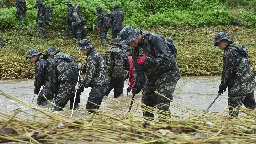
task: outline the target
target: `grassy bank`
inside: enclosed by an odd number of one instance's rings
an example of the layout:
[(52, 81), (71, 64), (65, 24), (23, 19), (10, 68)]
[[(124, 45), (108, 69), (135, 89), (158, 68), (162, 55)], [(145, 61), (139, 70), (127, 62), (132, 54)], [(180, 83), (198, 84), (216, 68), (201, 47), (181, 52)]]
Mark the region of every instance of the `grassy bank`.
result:
[[(235, 26), (219, 26), (217, 27), (203, 27), (199, 28), (189, 27), (160, 27), (149, 30), (148, 31), (157, 33), (167, 37), (171, 36), (173, 38), (178, 51), (177, 60), (180, 70), (182, 76), (207, 76), (220, 75), (222, 70), (222, 58), (223, 52), (217, 48), (212, 46), (213, 40), (216, 33), (220, 31), (225, 31), (232, 36), (236, 40), (243, 44), (248, 48), (254, 70), (256, 70), (256, 57), (255, 59), (256, 50), (255, 37), (256, 33), (255, 29)], [(60, 49), (76, 58), (78, 62), (85, 62), (85, 58), (79, 53), (81, 52), (75, 50), (76, 46), (76, 41), (72, 39), (66, 40), (62, 37), (63, 31), (56, 32), (50, 32), (50, 37), (46, 39), (38, 38), (34, 37), (34, 30), (32, 30), (28, 27), (20, 30), (14, 31), (16, 30), (11, 31), (1, 32), (6, 44), (4, 48), (0, 48), (0, 78), (3, 79), (32, 78), (34, 69), (32, 64), (25, 60), (27, 50), (34, 47), (38, 48), (42, 53), (51, 46), (55, 46)], [(101, 54), (110, 47), (103, 47), (99, 46), (99, 36), (92, 33), (87, 38), (91, 40), (95, 47)]]

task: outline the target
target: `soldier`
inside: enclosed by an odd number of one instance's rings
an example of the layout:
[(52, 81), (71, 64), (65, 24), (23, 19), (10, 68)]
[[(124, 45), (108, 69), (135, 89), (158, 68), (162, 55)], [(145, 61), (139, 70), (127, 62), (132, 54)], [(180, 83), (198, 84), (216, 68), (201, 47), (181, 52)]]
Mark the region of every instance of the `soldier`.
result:
[(26, 0), (16, 0), (16, 7), (17, 11), (16, 12), (16, 16), (19, 21), (21, 25), (24, 25), (23, 16), (26, 12), (27, 8), (26, 7)]
[(168, 47), (167, 52), (173, 55), (176, 60), (177, 50), (171, 37), (170, 37), (165, 40), (167, 44)]
[(225, 32), (219, 32), (215, 37), (215, 41), (213, 45), (218, 47), (222, 50), (224, 50), (223, 63), (223, 68), (221, 82), (218, 93), (221, 94), (225, 91), (228, 86), (228, 95), (229, 115), (232, 117), (237, 117), (239, 112), (239, 108), (243, 103), (247, 108), (251, 109), (255, 109), (256, 106), (254, 96), (254, 89), (256, 85), (254, 73), (252, 67), (251, 67), (249, 58), (247, 50), (245, 47), (237, 42), (233, 41), (232, 37), (228, 36)]
[[(52, 90), (49, 78), (50, 72), (49, 66), (50, 64), (37, 49), (30, 49), (28, 52), (26, 59), (30, 59), (31, 62), (35, 64), (35, 73), (34, 90), (34, 94), (38, 95), (37, 102), (38, 105), (42, 105), (43, 106), (47, 104), (47, 100), (52, 100), (54, 96)], [(42, 85), (43, 87), (44, 88), (40, 91), (40, 89)], [(44, 98), (46, 97), (47, 99)], [(39, 90), (40, 92), (39, 94)]]
[[(73, 7), (71, 2), (70, 1), (66, 1), (66, 5), (68, 6), (68, 10), (66, 20), (66, 36), (69, 37), (70, 35), (70, 31), (72, 31), (72, 23), (74, 19), (73, 16), (74, 7)], [(74, 36), (73, 32), (72, 33)]]
[[(137, 29), (135, 29), (130, 26), (125, 26), (120, 32), (120, 38), (121, 36), (120, 45), (130, 45), (133, 49), (133, 61), (135, 65), (139, 65), (142, 69), (147, 78), (146, 82), (143, 89), (142, 103), (149, 107), (156, 107), (160, 110), (168, 111), (170, 103), (173, 99), (173, 95), (176, 85), (177, 81), (179, 80), (180, 76), (178, 68), (176, 61), (173, 56), (167, 53), (167, 45), (164, 38), (157, 34), (149, 33), (145, 33)], [(135, 82), (132, 89), (133, 93), (139, 93), (140, 87), (137, 82), (144, 74), (139, 74), (137, 69), (135, 66)], [(147, 111), (143, 105), (143, 115), (149, 117), (154, 117), (154, 115), (151, 111)], [(165, 96), (156, 95), (154, 91), (156, 91)]]
[(77, 49), (81, 51), (83, 54), (87, 56), (86, 65), (85, 64), (84, 68), (86, 71), (84, 77), (84, 79), (74, 88), (77, 90), (84, 88), (91, 87), (91, 91), (89, 94), (88, 100), (86, 105), (86, 109), (90, 112), (94, 112), (94, 110), (99, 108), (106, 91), (108, 83), (108, 79), (107, 68), (106, 64), (103, 58), (95, 49), (92, 45), (89, 40), (85, 39), (78, 41), (78, 47)]
[(0, 36), (0, 47), (4, 46), (5, 44), (4, 45), (4, 41)]
[(124, 21), (124, 17), (123, 13), (119, 10), (120, 7), (117, 3), (114, 7), (114, 11), (111, 14), (111, 18), (112, 34), (112, 39), (118, 38), (117, 37), (117, 36), (122, 28), (122, 22)]
[(46, 6), (42, 3), (42, 0), (36, 0), (36, 4), (38, 8), (37, 19), (37, 26), (36, 35), (38, 38), (40, 31), (41, 29), (42, 31), (45, 39), (47, 36), (47, 28), (48, 24), (47, 15), (47, 10)]
[(105, 46), (105, 42), (107, 35), (106, 26), (106, 22), (105, 13), (103, 12), (101, 7), (97, 7), (96, 10), (98, 15), (97, 20), (98, 24), (97, 29), (98, 29), (100, 33), (101, 45), (104, 46)]
[[(58, 51), (54, 48), (50, 47), (47, 51), (48, 57), (52, 60), (51, 69), (52, 70), (51, 75), (51, 82), (55, 97), (54, 101), (56, 106), (54, 107), (53, 111), (62, 111), (65, 106), (70, 99), (70, 109), (74, 108), (73, 107), (73, 101), (76, 94), (75, 91), (74, 87), (76, 84), (78, 80), (79, 73), (78, 71), (78, 67), (75, 59), (71, 56), (62, 52), (63, 51)], [(74, 109), (78, 108), (78, 104), (80, 101), (80, 97), (78, 93), (75, 101), (75, 105)]]
[(130, 67), (130, 63), (129, 62), (128, 57), (120, 48), (119, 42), (119, 38), (118, 38), (111, 40), (111, 44), (110, 42), (112, 48), (105, 53), (104, 58), (106, 62), (108, 69), (109, 78), (110, 82), (108, 86), (106, 93), (107, 96), (114, 87), (114, 98), (118, 98), (119, 96), (123, 94), (124, 81), (126, 77), (128, 71)]
[(76, 5), (75, 6), (73, 14), (74, 21), (72, 23), (72, 29), (74, 36), (74, 38), (78, 41), (84, 38), (85, 38), (86, 34), (86, 21), (84, 17), (80, 15), (79, 11), (80, 5), (78, 4)]

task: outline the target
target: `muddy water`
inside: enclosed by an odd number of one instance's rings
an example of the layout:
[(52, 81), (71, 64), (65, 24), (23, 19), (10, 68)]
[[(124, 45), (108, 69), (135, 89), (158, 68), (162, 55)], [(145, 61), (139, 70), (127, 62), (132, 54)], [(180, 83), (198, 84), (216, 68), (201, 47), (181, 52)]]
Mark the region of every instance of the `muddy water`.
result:
[[(213, 100), (217, 96), (218, 86), (220, 82), (220, 77), (182, 77), (177, 84), (176, 89), (174, 95), (174, 100), (173, 104), (175, 105), (180, 104), (181, 108), (182, 107), (186, 106), (193, 109), (205, 110)], [(33, 92), (33, 80), (0, 80), (0, 90), (5, 92), (22, 100), (35, 105), (36, 97), (32, 103), (34, 97)], [(126, 97), (126, 86), (124, 89), (124, 95), (116, 99), (113, 98), (113, 90), (108, 97), (104, 97), (101, 108), (102, 110), (117, 114), (123, 112), (127, 112), (130, 104), (131, 94)], [(19, 108), (23, 109), (25, 111), (29, 109), (21, 104), (20, 104), (10, 100), (5, 97), (0, 93), (0, 106), (2, 112), (11, 113), (15, 110)], [(219, 98), (213, 105), (209, 111), (214, 112), (222, 113), (227, 107), (227, 92)], [(82, 93), (81, 97), (80, 110), (84, 110), (85, 108), (89, 92), (90, 92), (90, 88), (88, 88)], [(140, 103), (141, 98), (141, 94), (137, 94), (135, 102), (133, 108), (139, 108), (138, 104)], [(66, 112), (70, 113), (70, 112), (68, 103), (66, 107)], [(171, 111), (180, 111), (170, 106)], [(52, 106), (49, 104), (46, 108), (50, 109)], [(138, 109), (138, 114), (142, 113)], [(127, 85), (127, 82), (124, 83)]]

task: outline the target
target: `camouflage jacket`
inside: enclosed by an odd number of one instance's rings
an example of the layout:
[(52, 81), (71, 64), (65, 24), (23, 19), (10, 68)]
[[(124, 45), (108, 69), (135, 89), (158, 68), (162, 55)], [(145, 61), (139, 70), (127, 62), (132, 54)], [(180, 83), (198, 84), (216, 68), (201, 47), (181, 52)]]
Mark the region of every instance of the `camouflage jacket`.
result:
[[(142, 42), (138, 47), (133, 50), (133, 61), (136, 62), (139, 55), (145, 54), (147, 58), (145, 62), (142, 67), (142, 69), (145, 73), (147, 77), (147, 79), (156, 79), (163, 74), (171, 71), (174, 81), (178, 81), (180, 77), (179, 70), (175, 59), (172, 54), (168, 54), (167, 49), (167, 45), (164, 38), (161, 36), (157, 34), (149, 33), (142, 33), (141, 31), (142, 37)], [(136, 67), (138, 67), (137, 62), (135, 66)]]
[(47, 80), (49, 80), (47, 76), (48, 74), (48, 68), (49, 64), (43, 57), (43, 55), (39, 55), (38, 59), (36, 60), (35, 67), (35, 74), (34, 89), (34, 94), (38, 94), (40, 90), (41, 86), (45, 86)]
[(121, 30), (122, 28), (122, 23), (124, 20), (124, 16), (122, 12), (118, 10), (115, 11), (111, 13), (111, 18), (110, 16), (111, 20), (111, 25), (113, 30)]
[(86, 71), (84, 77), (84, 78), (81, 83), (80, 81), (79, 87), (81, 88), (84, 87), (86, 88), (89, 87), (101, 86), (107, 84), (108, 84), (108, 80), (107, 67), (105, 62), (102, 56), (93, 48), (89, 54), (88, 53), (86, 65), (85, 67)]
[(105, 15), (102, 11), (101, 13), (98, 13), (97, 21), (98, 23), (98, 27), (100, 31), (105, 31), (106, 27), (106, 22)]
[(25, 14), (27, 9), (26, 6), (26, 1), (24, 0), (16, 0), (16, 4), (17, 12), (20, 14)]
[(78, 66), (75, 59), (71, 56), (62, 52), (60, 52), (56, 54), (53, 59), (50, 67), (51, 67), (52, 72), (51, 73), (51, 82), (53, 89), (54, 93), (57, 93), (60, 85), (65, 85), (68, 87), (66, 88), (74, 89), (75, 86), (78, 80), (78, 74), (79, 76), (78, 70)]
[(73, 15), (74, 7), (72, 6), (68, 6), (68, 11), (66, 19), (66, 22), (72, 23), (70, 22), (74, 21)]
[(47, 19), (47, 10), (46, 6), (42, 4), (38, 9), (37, 18), (37, 23), (43, 23), (48, 22)]
[(256, 86), (254, 73), (252, 68), (250, 64), (250, 59), (249, 61), (248, 53), (245, 47), (237, 42), (234, 42), (224, 49), (223, 64), (223, 69), (222, 73), (221, 84), (225, 86), (228, 86), (229, 91), (229, 95), (242, 95), (250, 93), (255, 87)]

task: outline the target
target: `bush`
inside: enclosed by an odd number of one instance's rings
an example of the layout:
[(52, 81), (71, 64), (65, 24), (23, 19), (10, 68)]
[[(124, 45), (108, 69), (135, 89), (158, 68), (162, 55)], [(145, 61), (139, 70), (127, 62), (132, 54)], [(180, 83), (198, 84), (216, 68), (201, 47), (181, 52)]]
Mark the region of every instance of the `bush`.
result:
[[(113, 10), (114, 4), (121, 4), (121, 9), (125, 15), (124, 25), (131, 25), (137, 27), (151, 28), (151, 27), (164, 25), (169, 26), (180, 26), (189, 25), (193, 26), (212, 25), (218, 25), (237, 24), (250, 27), (255, 26), (256, 21), (255, 16), (256, 13), (254, 7), (256, 3), (255, 1), (245, 0), (230, 0), (221, 2), (208, 0), (192, 0), (194, 1), (182, 0), (173, 1), (165, 0), (140, 0), (136, 1), (128, 0), (119, 0), (113, 1), (93, 0), (95, 1), (87, 0), (73, 0), (72, 4), (80, 4), (80, 11), (87, 20), (87, 26), (90, 30), (94, 30), (96, 23), (96, 13), (95, 9), (97, 6), (101, 6), (104, 12), (108, 13)], [(16, 9), (13, 1), (3, 0), (1, 5), (0, 14), (0, 29), (8, 29), (12, 28), (16, 29), (20, 28), (18, 21), (15, 16)], [(50, 29), (56, 30), (65, 29), (65, 22), (67, 11), (67, 7), (64, 0), (48, 0), (43, 2), (48, 6), (54, 6), (53, 20), (50, 24)], [(34, 0), (29, 0), (27, 3), (28, 10), (25, 18), (25, 22), (28, 27), (34, 28), (36, 25), (36, 18), (37, 10)], [(247, 8), (237, 8), (237, 4)]]

